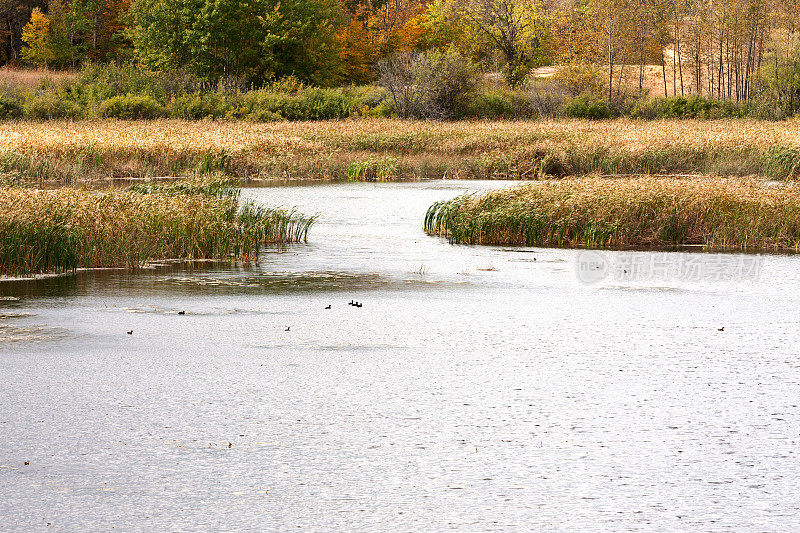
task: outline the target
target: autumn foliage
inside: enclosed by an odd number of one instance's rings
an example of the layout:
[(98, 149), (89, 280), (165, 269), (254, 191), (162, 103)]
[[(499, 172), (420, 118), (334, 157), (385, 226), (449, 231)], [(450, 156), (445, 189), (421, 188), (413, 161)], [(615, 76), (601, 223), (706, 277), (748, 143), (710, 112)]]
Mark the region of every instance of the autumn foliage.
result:
[[(624, 102), (649, 96), (686, 97), (693, 95), (738, 102), (762, 101), (766, 107), (792, 111), (800, 105), (800, 4), (797, 0), (595, 0), (48, 0), (4, 0), (0, 5), (0, 63), (51, 68), (79, 67), (89, 62), (131, 62), (152, 72), (190, 74), (212, 85), (221, 83), (260, 87), (290, 75), (307, 84), (329, 86), (375, 82), (381, 62), (401, 54), (454, 50), (486, 72), (502, 77), (513, 88), (529, 88), (532, 80), (548, 78), (571, 93), (589, 86), (592, 98), (601, 98), (620, 111)], [(545, 65), (553, 69), (545, 75), (535, 70)]]

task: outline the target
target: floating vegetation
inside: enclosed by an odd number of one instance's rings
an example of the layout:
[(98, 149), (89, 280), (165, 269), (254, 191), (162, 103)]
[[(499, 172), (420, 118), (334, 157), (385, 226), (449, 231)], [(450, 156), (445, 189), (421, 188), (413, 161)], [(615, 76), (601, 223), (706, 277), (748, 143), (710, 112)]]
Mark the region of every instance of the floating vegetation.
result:
[(206, 291), (212, 288), (219, 290), (234, 289), (237, 294), (250, 291), (257, 293), (271, 292), (282, 293), (287, 292), (362, 290), (390, 283), (389, 279), (374, 273), (359, 273), (339, 271), (302, 272), (279, 271), (259, 271), (257, 275), (239, 275), (231, 277), (217, 275), (185, 276), (170, 276), (159, 281), (174, 286), (182, 286), (184, 290)]
[(0, 348), (12, 342), (25, 342), (50, 340), (56, 337), (63, 336), (64, 331), (59, 329), (36, 324), (17, 325), (8, 323), (9, 321), (21, 319), (31, 319), (34, 315), (22, 312), (16, 313), (2, 312), (0, 315)]
[(18, 326), (0, 323), (0, 348), (9, 343), (45, 341), (52, 340), (66, 336), (66, 332), (61, 330), (40, 325), (22, 326)]
[(67, 272), (80, 267), (138, 267), (149, 261), (175, 259), (224, 259), (255, 260), (262, 244), (273, 243), (281, 244), (305, 241), (315, 217), (304, 216), (292, 210), (266, 208), (251, 202), (240, 203), (237, 192), (221, 182), (136, 186), (126, 191), (96, 192), (72, 189), (42, 190), (10, 187), (0, 189), (0, 275), (13, 276)]
[(660, 178), (644, 177), (619, 179), (588, 178), (531, 183), (478, 195), (463, 195), (448, 201), (437, 202), (429, 208), (423, 224), (426, 232), (447, 237), (451, 243), (567, 247), (660, 247), (682, 245), (701, 245), (714, 249), (765, 250), (800, 250), (800, 188), (791, 185), (765, 186), (762, 182), (746, 180)]

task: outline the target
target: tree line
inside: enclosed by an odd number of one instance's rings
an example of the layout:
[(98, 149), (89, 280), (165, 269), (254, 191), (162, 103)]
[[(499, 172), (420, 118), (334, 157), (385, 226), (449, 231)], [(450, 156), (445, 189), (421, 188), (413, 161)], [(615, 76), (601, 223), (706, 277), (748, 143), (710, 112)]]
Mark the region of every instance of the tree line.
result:
[(610, 102), (634, 86), (644, 93), (647, 65), (657, 66), (664, 96), (698, 95), (745, 102), (767, 88), (781, 99), (797, 100), (800, 83), (800, 55), (798, 47), (800, 0), (255, 0), (0, 0), (0, 64), (74, 69), (89, 62), (133, 62), (149, 70), (161, 72), (184, 71), (213, 83), (229, 80), (257, 85), (292, 74), (306, 83), (325, 86), (369, 82), (376, 79), (381, 61), (399, 54), (428, 50), (455, 50), (487, 71), (501, 72), (512, 87), (523, 84), (533, 68), (551, 64), (572, 65), (577, 76), (582, 65), (602, 73), (604, 90)]

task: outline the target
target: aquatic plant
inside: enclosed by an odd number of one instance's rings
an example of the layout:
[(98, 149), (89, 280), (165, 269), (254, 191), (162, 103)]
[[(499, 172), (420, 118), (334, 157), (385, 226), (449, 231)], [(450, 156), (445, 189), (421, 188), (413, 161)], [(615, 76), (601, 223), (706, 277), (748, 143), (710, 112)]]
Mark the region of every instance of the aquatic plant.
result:
[(10, 187), (0, 188), (0, 275), (25, 275), (54, 272), (67, 272), (79, 267), (135, 267), (152, 260), (187, 259), (226, 259), (255, 260), (262, 244), (304, 241), (315, 218), (304, 216), (292, 210), (272, 209), (247, 202), (241, 205), (236, 197), (195, 192), (177, 193), (178, 184), (161, 191), (143, 192), (139, 190), (96, 192), (68, 188), (49, 190)]
[(226, 121), (202, 122), (178, 120), (73, 122), (69, 121), (31, 122), (0, 121), (0, 174), (17, 181), (70, 183), (130, 177), (221, 175), (237, 179), (326, 179), (337, 180), (455, 178), (501, 178), (524, 179), (588, 175), (689, 174), (767, 177), (784, 180), (800, 176), (800, 135), (795, 121), (713, 120), (638, 121), (623, 119), (609, 121), (563, 120), (477, 122), (423, 122), (382, 119), (361, 119), (353, 121), (255, 123)]
[(393, 159), (387, 159), (360, 161), (355, 161), (349, 164), (347, 176), (348, 181), (379, 181), (377, 182), (389, 181), (395, 174), (397, 170), (397, 162)]
[(198, 194), (220, 198), (226, 198), (234, 200), (238, 200), (241, 191), (232, 180), (218, 177), (211, 176), (207, 178), (188, 180), (178, 180), (165, 182), (153, 181), (147, 181), (131, 185), (127, 187), (126, 191), (142, 194), (161, 194), (169, 196), (192, 194)]
[(424, 227), (426, 232), (447, 237), (451, 243), (573, 247), (656, 247), (695, 244), (717, 249), (770, 250), (800, 250), (800, 187), (792, 185), (769, 186), (754, 180), (653, 178), (653, 177), (613, 179), (588, 178), (531, 183), (478, 195), (465, 195), (433, 204), (426, 213)]

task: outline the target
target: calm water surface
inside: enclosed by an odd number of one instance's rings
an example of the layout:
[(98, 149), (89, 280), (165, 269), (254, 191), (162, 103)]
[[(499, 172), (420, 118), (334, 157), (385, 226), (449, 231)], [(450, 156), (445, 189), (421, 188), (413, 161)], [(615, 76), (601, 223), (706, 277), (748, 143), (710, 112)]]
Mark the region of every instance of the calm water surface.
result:
[[(246, 190), (245, 196), (321, 215), (308, 244), (264, 251), (258, 265), (233, 267), (208, 263), (131, 272), (105, 271), (37, 281), (0, 283), (0, 530), (117, 530), (516, 531), (790, 531), (800, 529), (800, 339), (800, 257), (607, 252), (591, 257), (580, 251), (454, 246), (423, 234), (420, 223), (427, 207), (436, 200), (505, 184), (496, 182), (430, 182), (407, 184), (347, 184)], [(575, 271), (588, 258), (609, 264), (609, 274), (593, 284), (581, 281)], [(733, 261), (751, 261), (745, 273), (718, 275)]]

